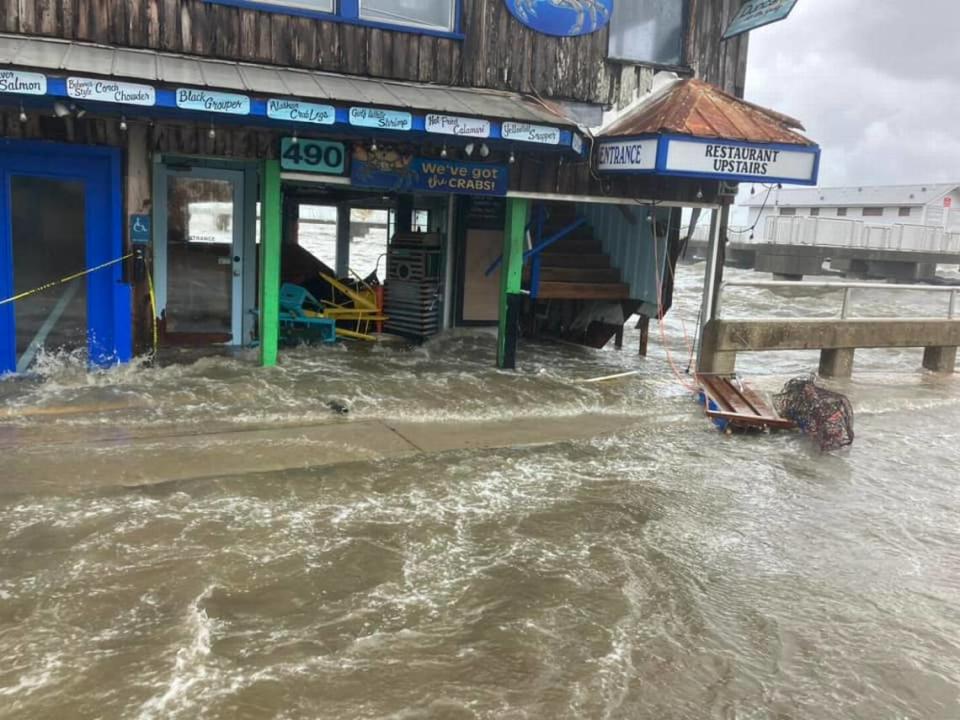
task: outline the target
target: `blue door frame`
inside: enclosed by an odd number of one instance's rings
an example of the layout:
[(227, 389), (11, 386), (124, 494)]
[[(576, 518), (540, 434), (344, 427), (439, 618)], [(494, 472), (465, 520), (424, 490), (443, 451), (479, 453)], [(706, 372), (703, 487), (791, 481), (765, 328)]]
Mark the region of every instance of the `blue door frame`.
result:
[[(85, 251), (86, 267), (94, 267), (123, 256), (121, 164), (119, 149), (54, 143), (0, 139), (0, 300), (12, 296), (14, 291), (11, 196), (11, 177), (26, 176), (83, 182), (85, 187)], [(89, 359), (92, 364), (103, 366), (129, 361), (132, 354), (131, 289), (123, 280), (122, 262), (86, 276)], [(0, 375), (16, 371), (15, 315), (13, 302), (0, 306)]]

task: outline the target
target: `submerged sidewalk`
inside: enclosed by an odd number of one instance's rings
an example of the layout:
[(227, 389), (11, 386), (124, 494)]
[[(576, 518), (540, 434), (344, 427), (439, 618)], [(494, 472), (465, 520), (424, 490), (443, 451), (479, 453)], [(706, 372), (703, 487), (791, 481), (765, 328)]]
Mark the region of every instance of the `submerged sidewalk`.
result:
[(576, 416), (511, 418), (470, 422), (416, 422), (379, 419), (339, 420), (316, 424), (245, 427), (222, 426), (199, 432), (195, 430), (152, 431), (145, 428), (132, 429), (106, 423), (92, 427), (55, 429), (50, 426), (23, 428), (0, 426), (0, 451), (3, 457), (1, 492), (80, 491), (95, 488), (139, 485), (317, 467), (356, 462), (368, 462), (458, 450), (518, 447), (582, 439), (617, 431), (642, 421), (634, 415), (585, 414)]

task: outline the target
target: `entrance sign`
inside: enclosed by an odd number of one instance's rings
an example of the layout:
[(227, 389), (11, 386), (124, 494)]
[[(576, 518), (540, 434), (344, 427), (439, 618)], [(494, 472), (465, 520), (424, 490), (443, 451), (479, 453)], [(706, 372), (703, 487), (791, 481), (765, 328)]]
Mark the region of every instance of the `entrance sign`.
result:
[(177, 88), (176, 93), (176, 106), (181, 109), (237, 115), (250, 115), (250, 98), (244, 95), (185, 88)]
[[(613, 10), (613, 0), (505, 0), (507, 7), (519, 22), (538, 32), (554, 36), (569, 37), (589, 34), (601, 29), (609, 23)], [(624, 2), (631, 2), (635, 0), (620, 0)]]
[(47, 79), (45, 75), (38, 73), (7, 70), (0, 70), (0, 93), (12, 93), (32, 95), (44, 95), (47, 91)]
[(646, 171), (651, 172), (656, 169), (659, 144), (658, 138), (652, 138), (601, 143), (598, 152), (598, 170), (612, 172), (621, 172), (625, 171), (638, 172)]
[(350, 107), (349, 114), (350, 125), (387, 130), (410, 131), (413, 125), (411, 113), (367, 107)]
[(559, 145), (561, 132), (559, 128), (526, 123), (508, 122), (503, 122), (501, 132), (502, 139), (542, 144)]
[(292, 138), (286, 137), (281, 140), (281, 169), (332, 175), (343, 175), (345, 170), (346, 147), (341, 143)]
[(796, 5), (797, 0), (746, 0), (723, 35), (723, 39), (726, 40), (766, 25), (786, 19)]
[(506, 196), (509, 185), (509, 166), (462, 162), (396, 155), (371, 157), (366, 150), (356, 149), (351, 167), (351, 180), (353, 185), (360, 187), (371, 187), (386, 190), (407, 192), (416, 191), (477, 196)]
[(336, 112), (333, 106), (321, 104), (279, 99), (268, 99), (267, 104), (267, 116), (271, 119), (324, 125), (330, 125), (334, 123), (336, 118)]
[(490, 138), (491, 126), (490, 121), (480, 119), (433, 114), (426, 114), (425, 125), (427, 132), (441, 134), (479, 138)]
[(68, 77), (66, 83), (68, 96), (75, 99), (143, 106), (152, 106), (156, 104), (156, 92), (152, 86), (142, 84), (77, 77)]
[(688, 138), (670, 137), (665, 139), (667, 147), (659, 168), (663, 174), (683, 175), (743, 182), (786, 182), (800, 184), (815, 184), (819, 165), (819, 148), (807, 146), (753, 144), (716, 140), (696, 140)]

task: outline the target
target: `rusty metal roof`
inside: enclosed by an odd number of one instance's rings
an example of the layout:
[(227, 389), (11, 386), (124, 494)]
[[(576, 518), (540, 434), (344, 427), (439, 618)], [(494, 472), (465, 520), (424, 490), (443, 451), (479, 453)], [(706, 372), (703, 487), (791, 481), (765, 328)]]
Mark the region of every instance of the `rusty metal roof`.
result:
[(665, 133), (758, 143), (779, 143), (812, 146), (816, 144), (795, 130), (804, 130), (800, 122), (787, 116), (735, 97), (706, 82), (696, 79), (688, 79), (674, 83), (620, 117), (599, 134), (603, 138)]

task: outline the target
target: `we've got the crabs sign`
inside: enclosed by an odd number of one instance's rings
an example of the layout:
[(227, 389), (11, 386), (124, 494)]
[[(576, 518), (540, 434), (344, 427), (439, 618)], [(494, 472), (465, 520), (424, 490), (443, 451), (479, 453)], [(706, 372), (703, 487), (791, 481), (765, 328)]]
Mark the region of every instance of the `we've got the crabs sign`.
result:
[(610, 20), (613, 10), (613, 0), (505, 0), (507, 7), (518, 20), (532, 29), (545, 34), (567, 37), (590, 34), (604, 27)]

